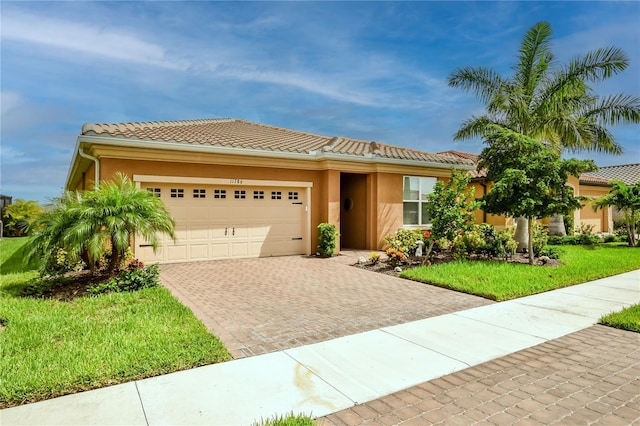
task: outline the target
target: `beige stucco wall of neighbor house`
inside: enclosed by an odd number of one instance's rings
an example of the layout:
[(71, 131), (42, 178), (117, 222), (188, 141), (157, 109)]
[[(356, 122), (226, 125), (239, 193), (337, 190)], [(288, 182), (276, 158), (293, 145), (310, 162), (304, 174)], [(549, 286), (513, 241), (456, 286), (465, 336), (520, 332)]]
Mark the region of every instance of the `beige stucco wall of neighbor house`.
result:
[[(613, 232), (613, 221), (612, 210), (610, 207), (594, 211), (591, 202), (587, 201), (584, 206), (579, 212), (579, 221), (576, 221), (576, 228), (582, 223), (594, 225), (594, 232)], [(608, 193), (610, 188), (609, 186), (601, 186), (580, 184), (580, 195), (588, 197), (591, 199), (596, 199)]]

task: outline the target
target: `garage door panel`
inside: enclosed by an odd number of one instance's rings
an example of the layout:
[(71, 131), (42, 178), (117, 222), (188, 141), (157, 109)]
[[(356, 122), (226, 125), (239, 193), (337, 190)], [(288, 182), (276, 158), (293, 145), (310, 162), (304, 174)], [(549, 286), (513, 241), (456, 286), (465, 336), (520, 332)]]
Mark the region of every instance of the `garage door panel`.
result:
[(205, 224), (199, 224), (195, 225), (190, 225), (189, 228), (188, 237), (190, 241), (208, 241), (210, 238), (210, 231), (209, 227)]
[(165, 261), (183, 261), (188, 258), (187, 253), (187, 244), (180, 244), (178, 245), (169, 245), (162, 248), (166, 253)]
[(189, 246), (189, 256), (190, 260), (206, 260), (210, 258), (209, 249), (209, 244), (207, 243), (200, 244), (190, 243)]
[[(153, 183), (147, 187), (160, 188), (161, 198), (176, 221), (176, 244), (167, 236), (160, 236), (162, 248), (154, 254), (150, 247), (143, 247), (147, 243), (142, 240), (137, 241), (136, 256), (144, 261), (177, 262), (182, 261), (301, 254), (305, 252), (305, 242), (293, 239), (302, 237), (304, 233), (305, 207), (298, 199), (294, 200), (289, 199), (289, 193), (297, 193), (300, 199), (306, 189), (294, 188), (179, 184), (181, 183), (161, 184)], [(236, 191), (244, 191), (244, 199), (235, 198)], [(173, 194), (184, 194), (181, 198), (170, 196)]]
[(249, 257), (250, 253), (249, 248), (250, 243), (246, 241), (244, 242), (232, 242), (231, 245), (231, 254), (230, 252), (231, 257), (238, 258)]
[(224, 259), (230, 257), (229, 248), (229, 244), (225, 242), (223, 243), (209, 243), (210, 251), (209, 251), (211, 259)]

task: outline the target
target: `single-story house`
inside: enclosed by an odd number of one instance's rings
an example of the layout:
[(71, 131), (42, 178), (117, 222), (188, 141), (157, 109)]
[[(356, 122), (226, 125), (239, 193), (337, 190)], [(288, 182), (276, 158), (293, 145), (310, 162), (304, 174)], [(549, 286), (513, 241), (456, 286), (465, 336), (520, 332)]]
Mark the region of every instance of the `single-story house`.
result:
[(336, 224), (340, 233), (339, 248), (380, 249), (384, 246), (384, 237), (400, 228), (425, 226), (429, 221), (424, 209), (426, 197), (438, 179), (448, 179), (451, 167), (469, 170), (476, 169), (473, 160), (450, 154), (435, 154), (381, 143), (312, 134), (235, 119), (209, 119), (203, 120), (109, 124), (85, 124), (79, 137), (66, 182), (67, 190), (92, 189), (94, 183), (111, 179), (117, 171), (127, 174), (136, 184), (161, 198), (176, 221), (177, 244), (165, 238), (160, 251), (154, 254), (148, 242), (138, 239), (134, 242), (135, 256), (144, 261), (177, 262), (201, 260), (316, 253), (317, 225), (325, 221)]
[[(628, 185), (634, 185), (640, 182), (640, 163), (633, 163), (635, 164), (630, 164), (607, 166), (600, 167), (600, 169), (596, 172), (589, 173), (582, 175), (587, 179), (600, 179), (609, 182), (615, 180), (621, 181)], [(618, 221), (623, 219), (623, 215), (617, 208), (613, 208), (612, 217), (613, 221)]]

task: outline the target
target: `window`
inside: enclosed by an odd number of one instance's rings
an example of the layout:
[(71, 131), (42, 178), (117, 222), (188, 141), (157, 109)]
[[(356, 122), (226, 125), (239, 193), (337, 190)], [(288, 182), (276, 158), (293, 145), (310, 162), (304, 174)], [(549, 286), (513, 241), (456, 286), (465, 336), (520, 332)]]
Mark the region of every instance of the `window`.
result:
[(237, 199), (245, 199), (246, 197), (246, 191), (244, 190), (235, 190), (234, 194), (234, 198)]
[(430, 223), (430, 218), (426, 210), (427, 202), (427, 196), (432, 192), (437, 180), (436, 178), (417, 177), (405, 176), (403, 184), (403, 225), (426, 225)]
[(215, 189), (214, 192), (214, 199), (225, 199), (226, 197), (226, 190)]
[(253, 199), (264, 199), (264, 191), (253, 191)]
[(204, 198), (206, 197), (206, 193), (205, 189), (193, 189), (193, 198)]
[(184, 198), (184, 189), (180, 188), (176, 189), (177, 188), (171, 188), (170, 193), (170, 197), (173, 198)]
[(147, 188), (147, 191), (153, 194), (157, 197), (160, 197), (161, 195), (161, 189), (159, 188)]
[(271, 194), (271, 199), (273, 200), (277, 200), (282, 199), (282, 195), (281, 191), (272, 191)]
[(298, 200), (298, 192), (289, 192), (288, 195), (288, 199), (291, 200)]

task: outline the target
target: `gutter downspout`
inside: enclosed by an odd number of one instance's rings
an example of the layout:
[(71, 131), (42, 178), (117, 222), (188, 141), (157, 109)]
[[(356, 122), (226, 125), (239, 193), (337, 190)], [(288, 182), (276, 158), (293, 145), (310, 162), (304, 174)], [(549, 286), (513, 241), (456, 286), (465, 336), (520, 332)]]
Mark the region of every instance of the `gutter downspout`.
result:
[(94, 162), (95, 166), (95, 174), (94, 187), (97, 188), (99, 184), (100, 170), (100, 164), (99, 159), (88, 154), (84, 152), (81, 146), (79, 146), (78, 149), (78, 154), (82, 157), (90, 160)]

